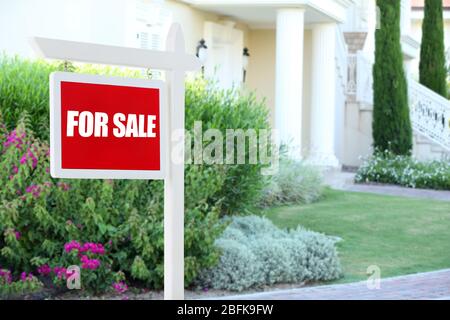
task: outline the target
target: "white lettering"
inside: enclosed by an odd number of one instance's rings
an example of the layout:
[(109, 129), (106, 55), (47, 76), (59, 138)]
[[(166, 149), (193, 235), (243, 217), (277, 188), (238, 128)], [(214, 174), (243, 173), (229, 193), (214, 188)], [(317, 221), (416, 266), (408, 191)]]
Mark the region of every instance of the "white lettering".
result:
[(108, 135), (108, 125), (107, 127), (108, 121), (108, 116), (106, 113), (96, 112), (95, 115), (95, 125), (94, 136), (97, 137), (107, 137)]
[(113, 120), (115, 127), (113, 130), (114, 137), (121, 138), (125, 136), (125, 126), (122, 122), (126, 120), (126, 116), (122, 113), (116, 113), (113, 118)]
[(84, 111), (80, 113), (79, 118), (79, 133), (81, 137), (89, 137), (93, 134), (94, 128), (94, 118), (91, 112), (85, 111)]
[(74, 127), (77, 126), (78, 126), (78, 121), (74, 119), (77, 117), (78, 117), (79, 113), (78, 111), (68, 111), (67, 114), (67, 128), (66, 133), (67, 137), (73, 137), (74, 135)]

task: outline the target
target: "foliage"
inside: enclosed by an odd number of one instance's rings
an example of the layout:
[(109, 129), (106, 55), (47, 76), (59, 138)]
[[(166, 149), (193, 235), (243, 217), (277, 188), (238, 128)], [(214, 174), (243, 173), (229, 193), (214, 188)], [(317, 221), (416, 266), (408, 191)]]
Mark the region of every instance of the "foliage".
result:
[(389, 151), (375, 153), (372, 157), (367, 158), (359, 169), (355, 177), (355, 181), (359, 183), (373, 182), (391, 184), (396, 184), (412, 188), (420, 188), (444, 190), (450, 190), (450, 162), (446, 161), (441, 161), (421, 162), (409, 156), (397, 156)]
[(33, 274), (24, 272), (21, 273), (20, 278), (14, 281), (10, 270), (0, 268), (0, 298), (12, 298), (26, 294), (33, 293), (40, 290), (43, 286), (42, 282), (37, 279)]
[(56, 62), (50, 63), (43, 60), (27, 60), (17, 57), (8, 57), (4, 55), (0, 57), (0, 107), (5, 123), (10, 130), (14, 129), (24, 110), (29, 114), (30, 128), (36, 133), (38, 138), (48, 139), (49, 135), (49, 73), (56, 71), (76, 71), (82, 73), (100, 74), (114, 76), (131, 76), (135, 77), (139, 76), (139, 72), (133, 70), (116, 68), (106, 66), (100, 67), (87, 64), (75, 65), (65, 62)]
[(376, 43), (375, 62), (373, 70), (374, 88), (373, 133), (374, 147), (383, 150), (389, 150), (396, 154), (407, 155), (411, 154), (412, 144), (412, 131), (409, 113), (407, 91), (407, 84), (403, 67), (403, 58), (400, 40), (400, 1), (393, 1), (377, 0), (377, 5), (380, 9), (381, 16), (380, 19), (381, 27), (376, 30)]
[[(86, 289), (101, 291), (111, 287), (111, 280), (115, 272), (122, 271), (131, 279), (138, 280), (151, 287), (158, 288), (162, 287), (163, 269), (163, 183), (158, 181), (59, 180), (51, 179), (48, 170), (48, 145), (33, 137), (26, 127), (28, 121), (24, 118), (15, 130), (9, 133), (2, 127), (0, 153), (0, 182), (3, 186), (0, 192), (0, 266), (7, 266), (16, 273), (20, 271), (32, 272), (46, 265), (52, 269), (57, 268), (58, 272), (72, 264), (83, 266), (82, 256), (64, 251), (64, 245), (74, 240), (83, 243), (105, 244), (106, 254), (99, 257), (88, 255), (89, 260), (100, 259), (100, 268), (87, 269), (82, 272)], [(188, 166), (186, 174), (186, 209), (185, 222), (186, 284), (190, 283), (200, 269), (213, 265), (219, 256), (213, 242), (223, 229), (219, 221), (220, 203), (210, 203), (209, 199), (221, 186), (223, 179), (221, 172), (204, 166)], [(147, 271), (136, 271), (139, 258)]]
[[(264, 104), (257, 101), (254, 95), (243, 94), (236, 89), (224, 91), (214, 89), (214, 85), (206, 81), (199, 80), (187, 83), (186, 94), (186, 128), (191, 131), (195, 122), (201, 121), (203, 133), (208, 129), (219, 129), (223, 136), (223, 154), (226, 154), (227, 147), (225, 138), (227, 129), (240, 129), (244, 130), (252, 129), (258, 132), (263, 129), (270, 129), (268, 122), (268, 111)], [(246, 210), (256, 202), (264, 185), (264, 181), (261, 171), (264, 165), (258, 164), (251, 164), (249, 160), (251, 147), (248, 142), (245, 149), (245, 164), (237, 164), (237, 158), (238, 142), (234, 145), (234, 163), (225, 165), (219, 164), (212, 164), (214, 168), (222, 167), (225, 174), (225, 182), (213, 201), (222, 201), (222, 210), (224, 214), (232, 214)], [(206, 146), (211, 142), (205, 141), (202, 145)], [(192, 148), (194, 148), (194, 139), (192, 139)]]
[[(103, 291), (110, 287), (114, 278), (113, 290), (124, 291), (126, 286), (124, 279), (140, 282), (151, 288), (161, 288), (163, 277), (163, 183), (159, 181), (60, 180), (51, 178), (49, 174), (48, 131), (48, 78), (50, 71), (63, 70), (113, 75), (140, 76), (139, 72), (132, 70), (61, 63), (50, 64), (43, 61), (32, 61), (3, 57), (0, 61), (0, 104), (6, 120), (0, 122), (0, 183), (4, 186), (0, 191), (0, 266), (7, 266), (16, 275), (23, 270), (29, 272), (46, 270), (57, 284), (63, 285), (66, 269), (70, 263), (82, 265), (81, 256), (65, 252), (64, 245), (71, 242), (104, 244), (107, 253), (99, 257), (88, 256), (89, 260), (98, 259), (101, 265), (95, 269), (82, 270), (82, 278), (86, 276), (83, 288), (92, 291)], [(188, 286), (201, 270), (213, 266), (220, 256), (214, 242), (224, 227), (219, 220), (221, 213), (234, 213), (238, 208), (244, 211), (256, 201), (264, 182), (259, 165), (242, 165), (194, 164), (186, 165), (185, 178), (185, 279)], [(237, 91), (219, 92), (210, 84), (199, 81), (188, 83), (186, 95), (187, 113), (186, 118), (189, 129), (197, 119), (203, 122), (203, 128), (243, 128), (268, 128), (266, 117), (266, 108), (252, 97), (239, 96)]]
[(258, 287), (280, 283), (295, 283), (305, 281), (331, 280), (339, 278), (341, 274), (340, 264), (335, 246), (336, 239), (298, 227), (292, 230), (281, 230), (274, 226), (268, 219), (255, 216), (233, 217), (230, 224), (216, 243), (222, 252), (220, 260), (218, 265), (203, 272), (197, 281), (200, 286), (226, 290), (241, 291), (253, 287)]
[(323, 191), (322, 177), (319, 171), (313, 167), (301, 162), (289, 159), (284, 157), (285, 158), (280, 159), (279, 170), (277, 174), (268, 178), (269, 182), (263, 190), (260, 204), (265, 207), (270, 207), (279, 205), (298, 204), (308, 204), (318, 200), (320, 198)]
[(422, 37), (419, 69), (420, 73), (420, 83), (424, 85), (442, 96), (447, 97), (446, 63), (445, 58), (444, 32), (443, 11), (443, 5), (442, 0), (425, 0), (424, 17), (422, 28)]
[[(85, 64), (75, 65), (64, 62), (49, 63), (42, 60), (32, 61), (2, 56), (0, 60), (0, 106), (8, 129), (13, 131), (23, 111), (28, 112), (28, 127), (43, 141), (47, 141), (49, 136), (49, 99), (48, 94), (49, 74), (54, 71), (68, 70), (81, 73), (98, 74), (113, 76), (142, 77), (141, 73), (137, 70)], [(196, 79), (186, 84), (186, 129), (192, 131), (195, 121), (201, 121), (203, 133), (208, 129), (219, 129), (225, 138), (226, 129), (253, 129), (257, 132), (261, 129), (269, 129), (267, 109), (263, 103), (257, 101), (254, 95), (243, 94), (236, 89), (226, 91), (218, 90), (213, 84), (200, 79)], [(195, 190), (201, 195), (210, 194), (205, 204), (213, 206), (221, 201), (221, 213), (226, 214), (232, 214), (238, 211), (242, 212), (251, 207), (255, 204), (264, 185), (264, 180), (261, 174), (262, 164), (249, 164), (247, 160), (245, 164), (235, 164), (229, 165), (211, 164), (200, 169), (191, 168), (191, 173), (187, 173), (188, 184), (194, 182), (200, 186)], [(201, 183), (208, 183), (208, 177), (216, 176), (213, 180), (222, 185), (214, 189), (215, 193), (209, 192), (206, 185), (201, 187)], [(250, 147), (246, 147), (244, 159), (248, 160)], [(203, 141), (202, 145), (205, 150), (211, 141)], [(197, 174), (205, 172), (202, 182)], [(224, 155), (226, 149), (224, 138)]]

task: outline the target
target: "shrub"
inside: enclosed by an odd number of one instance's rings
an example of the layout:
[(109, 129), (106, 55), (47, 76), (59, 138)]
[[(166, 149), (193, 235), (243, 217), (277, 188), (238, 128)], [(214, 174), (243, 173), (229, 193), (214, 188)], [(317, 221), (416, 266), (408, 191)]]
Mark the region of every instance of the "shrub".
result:
[(49, 63), (44, 60), (27, 60), (16, 57), (11, 58), (12, 57), (0, 56), (0, 103), (1, 111), (8, 129), (10, 130), (14, 129), (23, 112), (26, 111), (30, 116), (30, 128), (36, 133), (38, 138), (48, 139), (49, 135), (49, 73), (56, 71), (76, 71), (82, 73), (101, 74), (115, 76), (123, 76), (138, 77), (140, 72), (127, 69), (115, 68), (105, 66), (98, 67), (88, 64), (74, 66), (70, 63), (58, 62)]
[(372, 182), (390, 184), (396, 184), (407, 187), (414, 188), (420, 188), (442, 190), (450, 190), (450, 163), (447, 161), (441, 161), (421, 162), (409, 156), (397, 156), (387, 151), (383, 152), (377, 152), (371, 157), (367, 158), (359, 169), (355, 177), (356, 183), (363, 183)]
[(373, 133), (374, 147), (383, 150), (389, 150), (396, 154), (409, 155), (412, 149), (412, 130), (409, 115), (407, 88), (407, 84), (404, 72), (403, 61), (403, 57), (400, 40), (400, 1), (393, 1), (377, 0), (377, 5), (380, 10), (380, 28), (376, 30), (376, 39), (375, 62), (373, 69), (374, 88), (373, 129)]
[(420, 83), (446, 98), (447, 96), (447, 82), (445, 54), (444, 35), (443, 8), (443, 2), (440, 0), (430, 0), (425, 1), (424, 16), (422, 27), (422, 37), (420, 55), (420, 64), (419, 68), (420, 74)]
[[(101, 263), (98, 268), (85, 270), (82, 274), (86, 290), (101, 291), (111, 288), (111, 281), (116, 272), (123, 271), (130, 279), (138, 280), (150, 287), (157, 288), (162, 287), (163, 269), (163, 188), (161, 181), (58, 180), (51, 179), (48, 172), (48, 145), (35, 138), (26, 127), (27, 120), (23, 119), (15, 130), (9, 133), (2, 126), (0, 146), (0, 182), (3, 186), (0, 193), (0, 266), (6, 266), (16, 274), (21, 271), (32, 272), (44, 266), (60, 270), (72, 264), (83, 266), (82, 257), (64, 252), (64, 245), (74, 240), (83, 243), (102, 243), (107, 253), (101, 256), (88, 256), (89, 260), (98, 259)], [(209, 203), (208, 199), (217, 192), (223, 182), (221, 173), (206, 166), (188, 166), (185, 181), (192, 187), (186, 188), (185, 239), (186, 265), (186, 284), (190, 283), (200, 269), (213, 265), (219, 256), (213, 242), (223, 229), (219, 220), (220, 203)]]
[(295, 283), (305, 281), (317, 281), (338, 279), (341, 275), (341, 268), (335, 244), (337, 239), (300, 228), (293, 230), (282, 230), (274, 226), (268, 219), (254, 216), (232, 218), (230, 224), (216, 243), (221, 252), (220, 260), (217, 266), (204, 270), (197, 280), (197, 285), (218, 289), (240, 291), (253, 287), (258, 287), (280, 283)]
[[(244, 130), (253, 129), (257, 131), (264, 129), (270, 129), (268, 122), (268, 111), (264, 104), (257, 101), (253, 94), (247, 95), (236, 89), (226, 91), (216, 90), (212, 84), (201, 80), (187, 83), (186, 92), (186, 129), (193, 129), (195, 121), (201, 121), (203, 132), (209, 129), (219, 129), (225, 138), (227, 129), (240, 129)], [(225, 173), (225, 181), (219, 193), (215, 196), (215, 201), (222, 200), (222, 210), (224, 214), (231, 214), (244, 211), (255, 204), (264, 185), (264, 181), (261, 171), (264, 165), (258, 164), (249, 164), (249, 147), (246, 146), (246, 152), (245, 156), (246, 164), (220, 165), (214, 165), (214, 167), (221, 167)], [(223, 140), (224, 155), (226, 151), (226, 139)], [(237, 144), (235, 144), (235, 161), (237, 158)], [(209, 142), (204, 142), (205, 147)]]
[[(42, 60), (32, 61), (2, 56), (0, 60), (0, 104), (6, 126), (10, 130), (14, 129), (23, 111), (29, 114), (29, 128), (43, 141), (47, 141), (49, 136), (49, 74), (54, 71), (68, 69), (75, 72), (116, 76), (143, 77), (137, 70), (103, 66), (85, 65), (74, 65), (61, 62), (49, 63)], [(203, 132), (210, 128), (219, 129), (225, 137), (226, 129), (253, 129), (257, 131), (270, 128), (268, 121), (268, 111), (263, 103), (257, 101), (254, 95), (243, 94), (236, 89), (225, 91), (217, 89), (214, 84), (198, 79), (186, 83), (186, 129), (192, 130), (195, 121), (202, 121)], [(257, 164), (229, 165), (214, 164), (202, 167), (199, 172), (205, 170), (210, 178), (217, 174), (223, 181), (213, 194), (203, 185), (198, 181), (199, 188), (196, 189), (200, 197), (206, 193), (211, 195), (205, 203), (212, 206), (220, 201), (222, 214), (232, 214), (245, 211), (254, 206), (264, 185), (264, 180), (261, 173), (262, 165)], [(185, 178), (191, 182), (198, 179), (194, 168), (193, 173)], [(245, 159), (249, 159), (249, 151), (247, 147)], [(207, 146), (210, 142), (205, 140), (202, 146)], [(209, 181), (204, 178), (203, 183)]]
[(268, 183), (262, 192), (262, 196), (260, 200), (260, 206), (269, 207), (278, 205), (297, 204), (308, 204), (318, 200), (321, 196), (323, 192), (322, 178), (320, 172), (316, 169), (301, 162), (285, 158), (280, 159), (279, 172), (275, 175), (269, 178)]
[(40, 290), (43, 286), (42, 282), (39, 281), (33, 274), (24, 272), (21, 273), (19, 279), (13, 281), (12, 274), (10, 270), (0, 268), (0, 298), (14, 298), (22, 295), (27, 294), (33, 293)]
[[(8, 266), (15, 275), (23, 270), (31, 272), (43, 267), (52, 269), (51, 275), (55, 276), (54, 267), (64, 277), (62, 270), (69, 263), (82, 264), (82, 261), (64, 252), (64, 245), (72, 241), (83, 243), (109, 243), (106, 256), (88, 258), (101, 260), (101, 268), (84, 272), (92, 275), (92, 282), (89, 278), (84, 288), (94, 291), (101, 291), (111, 287), (111, 279), (122, 273), (131, 281), (137, 281), (151, 288), (161, 288), (163, 277), (163, 181), (85, 180), (64, 180), (52, 179), (49, 174), (48, 143), (48, 76), (51, 71), (65, 69), (61, 64), (49, 64), (43, 61), (34, 62), (3, 57), (0, 62), (0, 104), (6, 120), (0, 122), (0, 182), (3, 187), (0, 191), (0, 266)], [(219, 258), (219, 252), (213, 243), (223, 230), (220, 215), (251, 207), (257, 199), (264, 182), (259, 165), (228, 166), (204, 165), (186, 165), (185, 178), (185, 279), (188, 286), (201, 270), (213, 266)], [(243, 97), (234, 92), (221, 93), (203, 81), (188, 83), (186, 95), (187, 124), (191, 126), (195, 120), (203, 120), (203, 128), (268, 128), (265, 106), (255, 101), (254, 96)], [(103, 67), (69, 65), (70, 69), (102, 74), (138, 76), (134, 71)], [(125, 288), (121, 277), (115, 280), (114, 290)], [(20, 119), (19, 110), (25, 111)], [(103, 285), (94, 279), (102, 279)]]

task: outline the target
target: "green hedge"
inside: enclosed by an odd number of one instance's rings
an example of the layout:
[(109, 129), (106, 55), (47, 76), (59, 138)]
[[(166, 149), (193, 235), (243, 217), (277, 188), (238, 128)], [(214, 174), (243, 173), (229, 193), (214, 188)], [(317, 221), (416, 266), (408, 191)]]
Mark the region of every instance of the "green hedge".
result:
[(448, 97), (447, 88), (447, 80), (445, 54), (444, 33), (443, 10), (443, 0), (425, 0), (424, 17), (422, 28), (422, 38), (420, 54), (420, 63), (419, 67), (420, 75), (420, 83), (446, 98)]
[(396, 154), (409, 155), (412, 149), (412, 130), (409, 115), (407, 87), (403, 63), (403, 57), (401, 45), (400, 18), (400, 0), (391, 1), (381, 0), (377, 0), (377, 5), (380, 10), (380, 28), (376, 30), (375, 36), (376, 40), (375, 61), (373, 69), (373, 76), (374, 82), (373, 86), (374, 94), (373, 121), (372, 127), (373, 133), (374, 147), (383, 150), (390, 150)]

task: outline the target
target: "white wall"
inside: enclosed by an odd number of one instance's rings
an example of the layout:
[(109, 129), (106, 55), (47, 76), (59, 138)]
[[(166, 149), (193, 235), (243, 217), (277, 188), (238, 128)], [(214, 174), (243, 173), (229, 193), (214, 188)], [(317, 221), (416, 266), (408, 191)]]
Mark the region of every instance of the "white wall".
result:
[(27, 40), (30, 36), (39, 36), (80, 41), (119, 45), (125, 42), (127, 2), (122, 0), (38, 0), (0, 0), (0, 49), (10, 54), (17, 54), (31, 58), (34, 54)]

